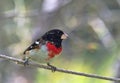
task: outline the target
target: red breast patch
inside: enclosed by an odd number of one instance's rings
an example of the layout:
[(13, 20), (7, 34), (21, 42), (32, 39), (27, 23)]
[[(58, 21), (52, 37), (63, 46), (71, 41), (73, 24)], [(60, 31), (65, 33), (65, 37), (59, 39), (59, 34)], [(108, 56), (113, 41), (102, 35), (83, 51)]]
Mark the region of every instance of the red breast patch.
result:
[(56, 55), (57, 55), (62, 51), (62, 47), (58, 48), (54, 45), (52, 43), (48, 42), (46, 45), (48, 48), (48, 53), (49, 51), (48, 55), (49, 53), (49, 58), (47, 59), (49, 59), (55, 56)]

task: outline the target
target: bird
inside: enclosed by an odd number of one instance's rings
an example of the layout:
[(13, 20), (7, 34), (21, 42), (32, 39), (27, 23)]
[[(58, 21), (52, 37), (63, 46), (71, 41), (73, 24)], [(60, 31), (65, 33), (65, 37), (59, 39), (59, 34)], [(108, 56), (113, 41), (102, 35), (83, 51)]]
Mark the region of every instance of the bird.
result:
[(68, 35), (66, 33), (59, 29), (53, 29), (51, 30), (50, 30), (43, 35), (38, 39), (31, 44), (23, 53), (24, 57), (23, 60), (25, 60), (25, 61), (24, 65), (29, 64), (29, 59), (30, 59), (37, 62), (42, 63), (47, 63), (47, 65), (51, 67), (53, 73), (56, 69), (56, 67), (50, 64), (50, 61), (55, 57), (59, 55), (60, 55), (60, 54), (62, 51), (62, 41), (66, 39), (67, 39)]

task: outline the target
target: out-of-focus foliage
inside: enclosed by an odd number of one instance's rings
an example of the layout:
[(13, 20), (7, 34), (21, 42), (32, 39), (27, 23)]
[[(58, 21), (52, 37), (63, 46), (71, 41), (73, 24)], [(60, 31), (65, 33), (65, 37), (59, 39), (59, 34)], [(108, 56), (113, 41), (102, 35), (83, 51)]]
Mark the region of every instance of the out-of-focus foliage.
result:
[[(51, 29), (58, 28), (68, 33), (69, 37), (67, 40), (63, 41), (63, 50), (62, 54), (54, 59), (51, 63), (52, 64), (58, 67), (82, 72), (89, 73), (97, 74), (103, 76), (109, 76), (114, 77), (112, 76), (120, 77), (118, 72), (120, 63), (119, 64), (120, 36), (120, 27), (119, 29), (120, 23), (120, 1), (118, 0), (81, 0), (0, 0), (0, 54), (5, 54), (7, 55), (22, 58), (22, 53), (28, 45), (29, 45), (35, 40), (41, 36), (42, 34)], [(26, 68), (4, 60), (0, 59), (0, 83), (49, 83), (79, 83), (77, 82), (84, 83), (110, 83), (110, 81), (107, 81), (79, 76), (72, 75), (60, 73), (57, 72), (53, 73), (51, 71), (40, 69), (26, 67)]]

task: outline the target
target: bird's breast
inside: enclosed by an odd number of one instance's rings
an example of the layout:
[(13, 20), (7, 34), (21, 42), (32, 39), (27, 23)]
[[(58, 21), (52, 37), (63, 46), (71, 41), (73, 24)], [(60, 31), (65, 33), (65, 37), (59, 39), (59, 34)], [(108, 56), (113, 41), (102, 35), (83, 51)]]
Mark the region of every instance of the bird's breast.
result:
[(55, 45), (49, 42), (46, 44), (46, 46), (48, 49), (48, 53), (49, 59), (54, 57), (56, 55), (60, 54), (62, 50), (62, 47), (57, 48)]

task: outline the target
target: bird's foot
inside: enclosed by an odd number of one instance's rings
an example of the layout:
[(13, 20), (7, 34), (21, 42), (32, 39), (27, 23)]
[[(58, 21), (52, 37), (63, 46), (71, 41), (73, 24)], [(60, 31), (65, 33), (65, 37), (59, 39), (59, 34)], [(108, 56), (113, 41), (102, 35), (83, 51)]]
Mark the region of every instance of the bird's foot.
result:
[(52, 73), (53, 72), (57, 71), (56, 70), (56, 67), (52, 65), (49, 63), (46, 64), (51, 68)]
[(25, 66), (29, 65), (29, 58), (25, 58), (23, 59), (24, 61), (23, 65)]

